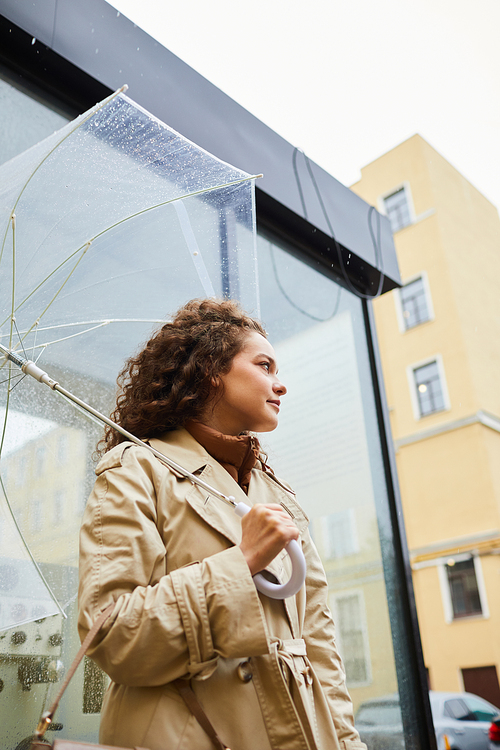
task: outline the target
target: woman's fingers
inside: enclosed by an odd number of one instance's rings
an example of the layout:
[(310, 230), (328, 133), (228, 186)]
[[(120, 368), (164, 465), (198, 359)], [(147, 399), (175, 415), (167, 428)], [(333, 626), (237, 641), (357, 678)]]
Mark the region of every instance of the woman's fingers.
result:
[(242, 519), (242, 539), (240, 547), (249, 566), (252, 576), (264, 569), (291, 540), (299, 538), (299, 532), (293, 521), (286, 511), (278, 504), (256, 504), (251, 509)]

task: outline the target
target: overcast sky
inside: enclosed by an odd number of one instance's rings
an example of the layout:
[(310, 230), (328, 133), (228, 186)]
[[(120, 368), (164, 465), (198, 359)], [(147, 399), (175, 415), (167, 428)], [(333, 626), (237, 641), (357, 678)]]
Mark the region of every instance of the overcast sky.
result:
[(359, 179), (361, 167), (418, 132), (499, 208), (500, 205), (500, 0), (341, 0), (251, 0), (184, 0), (175, 4), (169, 0), (113, 0), (109, 3), (294, 145), (348, 186)]

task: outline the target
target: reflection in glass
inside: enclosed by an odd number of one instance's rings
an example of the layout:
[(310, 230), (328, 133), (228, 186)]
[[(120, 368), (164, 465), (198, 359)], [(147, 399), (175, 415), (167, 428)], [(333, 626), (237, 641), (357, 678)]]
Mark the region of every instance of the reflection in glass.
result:
[[(261, 236), (258, 245), (258, 285), (253, 240), (252, 185), (226, 188), (219, 196), (192, 197), (157, 209), (131, 223), (116, 224), (79, 256), (78, 274), (56, 273), (19, 311), (17, 325), (27, 331), (59, 289), (63, 289), (24, 343), (26, 351), (65, 386), (107, 414), (111, 410), (117, 374), (125, 358), (149, 337), (152, 328), (188, 299), (212, 294), (236, 296), (250, 314), (261, 315), (277, 352), (281, 376), (288, 388), (278, 432), (263, 437), (272, 467), (292, 485), (311, 520), (311, 531), (327, 571), (331, 603), (355, 707), (398, 690), (380, 548), (391, 538), (376, 511), (386, 501), (361, 302), (273, 238)], [(18, 678), (18, 659), (51, 658), (69, 664), (77, 646), (75, 607), (77, 583), (77, 542), (81, 513), (94, 479), (91, 455), (102, 429), (61, 398), (27, 378), (10, 392), (0, 469), (3, 484), (0, 523), (0, 622), (10, 636), (0, 641), (4, 681), (11, 697), (0, 705), (0, 717), (9, 749), (33, 731), (51, 684), (21, 685)], [(31, 248), (17, 269), (18, 299), (23, 300), (48, 274), (47, 260), (64, 260), (84, 243), (89, 231), (84, 219), (68, 209), (62, 238), (57, 245), (50, 231), (26, 233), (21, 225), (18, 240)], [(57, 713), (67, 735), (96, 742), (103, 676), (88, 667), (80, 669)], [(113, 144), (86, 132), (96, 156), (95, 167), (86, 163), (84, 175), (97, 177), (98, 187), (90, 199), (94, 216), (106, 223), (123, 199), (98, 182), (106, 176), (101, 164), (108, 163)], [(140, 173), (137, 159), (130, 157), (126, 171), (138, 197), (149, 177), (152, 195), (165, 187), (153, 164)], [(8, 276), (1, 289), (3, 335), (10, 336), (9, 306), (6, 302), (12, 281)], [(16, 522), (33, 553), (47, 584), (36, 574), (16, 528)], [(79, 185), (82, 177), (62, 165), (62, 177)], [(42, 196), (53, 183), (52, 172), (38, 181)], [(60, 226), (50, 207), (51, 227)], [(3, 257), (12, 265), (8, 247)], [(12, 178), (21, 179), (16, 168)]]

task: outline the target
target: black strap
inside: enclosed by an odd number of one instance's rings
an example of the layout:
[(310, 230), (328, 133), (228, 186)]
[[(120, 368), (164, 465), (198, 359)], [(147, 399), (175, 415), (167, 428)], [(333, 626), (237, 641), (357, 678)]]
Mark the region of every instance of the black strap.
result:
[[(114, 601), (96, 619), (84, 640), (68, 671), (65, 679), (56, 697), (49, 710), (43, 714), (35, 733), (36, 740), (40, 741), (51, 723), (60, 701), (71, 679), (97, 633), (110, 616), (115, 605)], [(179, 692), (185, 703), (218, 750), (230, 750), (218, 736), (214, 728), (205, 713), (195, 694), (187, 680), (178, 679), (172, 682)]]

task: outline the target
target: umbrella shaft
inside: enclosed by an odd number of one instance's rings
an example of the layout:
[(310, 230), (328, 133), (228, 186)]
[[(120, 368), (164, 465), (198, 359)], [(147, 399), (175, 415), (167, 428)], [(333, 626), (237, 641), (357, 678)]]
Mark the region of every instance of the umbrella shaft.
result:
[(56, 382), (52, 389), (57, 391), (70, 400), (106, 424), (114, 429), (130, 441), (138, 445), (146, 448), (161, 461), (174, 471), (179, 473), (193, 483), (204, 489), (212, 495), (235, 507), (236, 503), (233, 497), (225, 495), (163, 454), (151, 446), (123, 428), (61, 386)]

